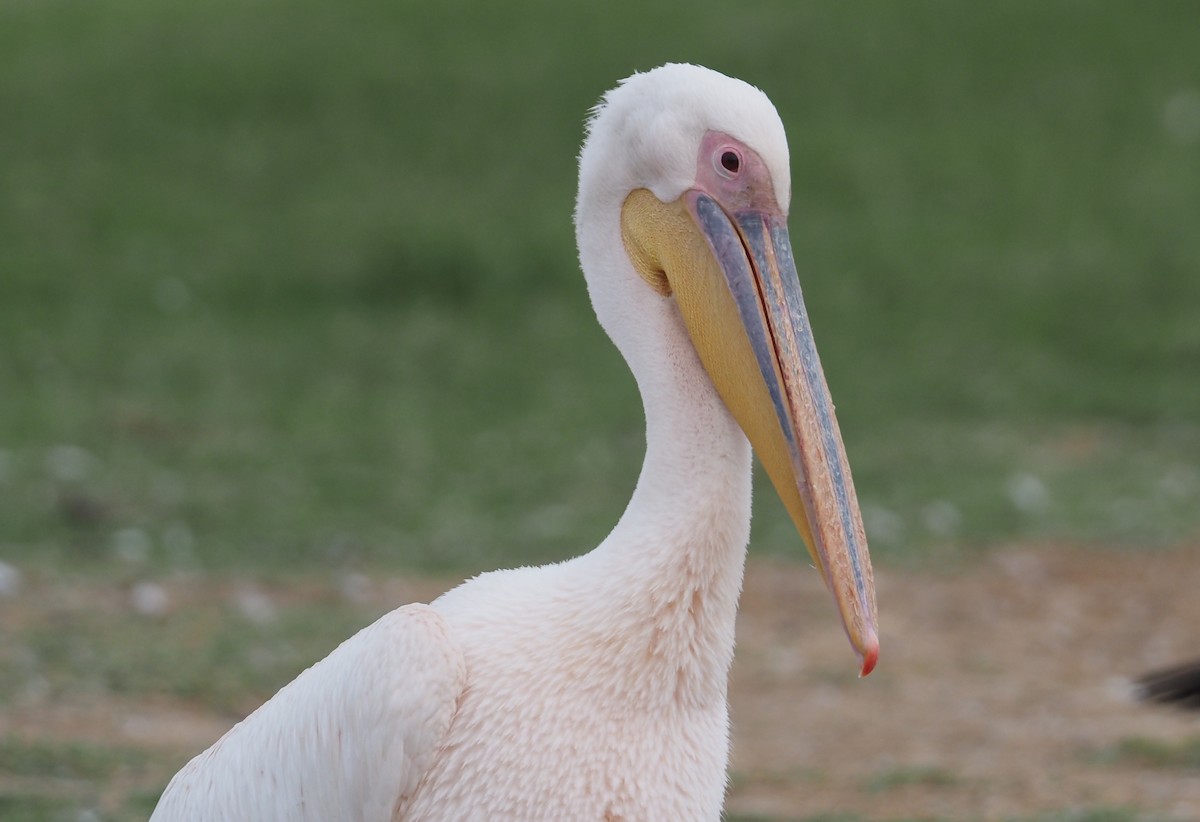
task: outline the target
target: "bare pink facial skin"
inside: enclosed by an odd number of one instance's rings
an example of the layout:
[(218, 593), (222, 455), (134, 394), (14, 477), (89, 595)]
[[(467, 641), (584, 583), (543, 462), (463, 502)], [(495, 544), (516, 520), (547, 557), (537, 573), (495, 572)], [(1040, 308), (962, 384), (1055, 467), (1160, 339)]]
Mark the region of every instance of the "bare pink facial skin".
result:
[(697, 160), (696, 188), (710, 195), (729, 212), (751, 209), (786, 218), (786, 210), (777, 199), (768, 169), (760, 156), (741, 141), (721, 132), (708, 131), (702, 140)]

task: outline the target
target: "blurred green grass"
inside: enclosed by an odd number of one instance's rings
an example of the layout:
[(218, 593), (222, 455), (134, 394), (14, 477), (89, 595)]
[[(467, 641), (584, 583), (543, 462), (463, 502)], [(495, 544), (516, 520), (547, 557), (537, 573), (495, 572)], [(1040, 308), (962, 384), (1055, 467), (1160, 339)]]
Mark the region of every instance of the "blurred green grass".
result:
[[(640, 465), (643, 429), (632, 379), (592, 319), (572, 248), (574, 161), (586, 109), (619, 78), (671, 59), (704, 63), (761, 85), (776, 102), (790, 134), (794, 188), (791, 225), (801, 276), (878, 557), (902, 559), (1026, 539), (1086, 540), (1143, 547), (1193, 537), (1200, 529), (1200, 231), (1200, 65), (1194, 59), (1195, 8), (1185, 3), (797, 3), (731, 8), (726, 4), (609, 3), (592, 9), (552, 3), (198, 2), (27, 0), (0, 5), (0, 559), (21, 564), (110, 563), (115, 556), (199, 569), (342, 565), (467, 570), (568, 557), (596, 543), (619, 515)], [(766, 484), (760, 483), (754, 549), (801, 556), (798, 541)]]
[(1091, 756), (1094, 761), (1102, 763), (1123, 762), (1158, 768), (1170, 768), (1200, 772), (1200, 735), (1178, 740), (1168, 741), (1140, 736), (1126, 737), (1110, 749), (1096, 752)]

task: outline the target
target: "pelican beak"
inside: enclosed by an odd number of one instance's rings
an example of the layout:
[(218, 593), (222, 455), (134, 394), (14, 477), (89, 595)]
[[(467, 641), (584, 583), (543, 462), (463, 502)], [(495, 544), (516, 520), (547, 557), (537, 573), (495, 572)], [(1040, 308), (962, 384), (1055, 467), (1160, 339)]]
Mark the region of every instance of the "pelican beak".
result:
[(774, 208), (744, 208), (728, 212), (703, 190), (690, 190), (674, 203), (662, 203), (649, 190), (639, 189), (629, 196), (622, 211), (622, 234), (635, 269), (662, 293), (673, 294), (698, 355), (720, 396), (751, 442), (832, 593), (849, 640), (861, 659), (863, 677), (873, 669), (878, 657), (878, 636), (873, 576), (860, 512), (840, 433), (803, 302), (784, 216)]

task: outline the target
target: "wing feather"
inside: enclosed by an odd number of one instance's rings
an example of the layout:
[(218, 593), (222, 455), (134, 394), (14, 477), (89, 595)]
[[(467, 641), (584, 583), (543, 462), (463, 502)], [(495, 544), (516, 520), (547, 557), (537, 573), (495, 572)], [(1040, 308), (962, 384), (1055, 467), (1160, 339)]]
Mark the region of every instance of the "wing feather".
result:
[(402, 809), (432, 763), (455, 712), (466, 678), (463, 654), (438, 611), (426, 605), (409, 605), (387, 614), (346, 641), (323, 660), (312, 666), (180, 771), (170, 782), (152, 817), (152, 822), (187, 820), (353, 820), (389, 822)]

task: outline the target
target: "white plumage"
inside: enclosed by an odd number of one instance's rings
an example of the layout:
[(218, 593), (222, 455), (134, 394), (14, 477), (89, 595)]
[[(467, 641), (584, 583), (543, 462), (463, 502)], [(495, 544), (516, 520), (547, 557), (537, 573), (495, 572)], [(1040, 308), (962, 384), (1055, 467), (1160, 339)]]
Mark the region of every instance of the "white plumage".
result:
[[(401, 607), (352, 637), (188, 764), (170, 783), (152, 819), (158, 820), (717, 820), (725, 791), (728, 733), (726, 685), (734, 648), (734, 626), (750, 524), (751, 446), (702, 362), (676, 297), (654, 290), (630, 256), (623, 218), (627, 197), (641, 187), (669, 205), (708, 178), (701, 156), (708, 134), (731, 136), (745, 169), (760, 157), (780, 214), (786, 214), (790, 189), (786, 140), (776, 110), (758, 89), (699, 67), (672, 64), (631, 78), (607, 95), (594, 114), (582, 154), (576, 220), (580, 256), (597, 316), (628, 362), (641, 389), (647, 420), (647, 456), (631, 502), (611, 534), (592, 552), (558, 565), (485, 573), (426, 605)], [(873, 665), (873, 611), (864, 616), (870, 636), (848, 621), (851, 638)], [(837, 596), (840, 563), (814, 552)]]

